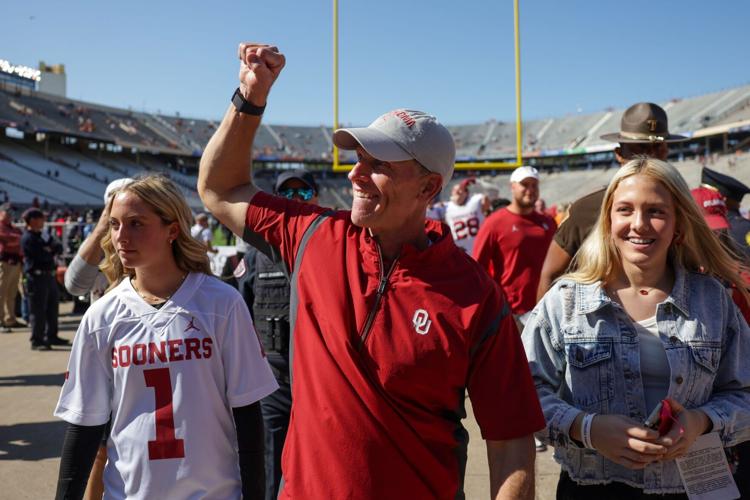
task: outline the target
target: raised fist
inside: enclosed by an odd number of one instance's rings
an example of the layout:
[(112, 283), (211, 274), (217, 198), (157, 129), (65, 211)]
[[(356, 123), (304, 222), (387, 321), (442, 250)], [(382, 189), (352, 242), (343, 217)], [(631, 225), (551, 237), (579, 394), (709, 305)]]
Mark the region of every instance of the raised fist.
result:
[(248, 42), (239, 44), (238, 56), (241, 62), (239, 74), (240, 90), (245, 99), (256, 106), (264, 106), (272, 86), (285, 64), (285, 56), (278, 51), (276, 46)]

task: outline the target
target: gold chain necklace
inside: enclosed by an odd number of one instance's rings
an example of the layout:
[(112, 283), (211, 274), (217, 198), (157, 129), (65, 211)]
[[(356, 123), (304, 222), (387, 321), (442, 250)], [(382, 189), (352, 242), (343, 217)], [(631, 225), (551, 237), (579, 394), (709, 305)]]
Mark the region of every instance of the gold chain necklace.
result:
[(141, 292), (136, 285), (134, 280), (131, 276), (130, 282), (136, 292), (142, 299), (148, 303), (156, 303), (165, 302), (169, 300), (173, 295), (179, 289), (189, 273), (184, 273), (182, 276), (180, 281), (173, 292), (163, 298), (152, 295), (148, 297)]

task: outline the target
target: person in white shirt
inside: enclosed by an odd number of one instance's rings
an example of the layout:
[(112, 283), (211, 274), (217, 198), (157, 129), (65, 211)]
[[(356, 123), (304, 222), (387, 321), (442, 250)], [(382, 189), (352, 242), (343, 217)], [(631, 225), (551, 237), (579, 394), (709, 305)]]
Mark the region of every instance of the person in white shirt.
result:
[(490, 210), (490, 200), (485, 194), (477, 193), (470, 196), (469, 186), (475, 182), (475, 178), (467, 178), (452, 188), (450, 200), (445, 208), (444, 219), (450, 229), (456, 245), (465, 250), (471, 256), (473, 252), (474, 241), (481, 225), (484, 221), (485, 215)]
[(209, 222), (208, 215), (204, 213), (199, 213), (195, 218), (195, 223), (190, 230), (191, 236), (204, 244), (208, 253), (216, 253), (217, 251), (212, 245), (213, 235), (209, 226)]
[(259, 400), (278, 388), (242, 298), (235, 290), (211, 275), (204, 247), (189, 235), (190, 210), (178, 188), (165, 177), (147, 176), (122, 187), (108, 203), (110, 229), (101, 242), (105, 253), (103, 271), (114, 285), (84, 315), (74, 341), (65, 381), (54, 415), (68, 422), (63, 446), (56, 498), (81, 498), (106, 423), (111, 420), (111, 432), (107, 444), (108, 461), (104, 475), (106, 498), (248, 498), (264, 494), (263, 431)]

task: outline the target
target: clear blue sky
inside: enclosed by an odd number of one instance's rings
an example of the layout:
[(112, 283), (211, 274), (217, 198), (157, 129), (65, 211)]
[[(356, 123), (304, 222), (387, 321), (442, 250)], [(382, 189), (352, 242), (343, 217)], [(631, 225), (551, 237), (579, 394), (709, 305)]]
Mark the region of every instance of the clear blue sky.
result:
[[(313, 125), (332, 123), (332, 2), (315, 0), (227, 1), (162, 0), (117, 2), (40, 0), (3, 2), (0, 57), (17, 64), (36, 66), (39, 61), (66, 64), (69, 97), (103, 104), (203, 118), (221, 118), (237, 82), (236, 46), (242, 39), (275, 43), (287, 56), (287, 65), (272, 93), (265, 118), (270, 123)], [(603, 1), (521, 0), (521, 23), (523, 114), (528, 119), (598, 111), (610, 106), (624, 107), (636, 101), (686, 97), (750, 83), (750, 4), (747, 0), (715, 1), (632, 0), (628, 2)], [(343, 123), (365, 124), (390, 108), (409, 107), (431, 111), (447, 124), (479, 123), (490, 118), (514, 121), (512, 1), (508, 0), (379, 0), (340, 0), (340, 118)]]

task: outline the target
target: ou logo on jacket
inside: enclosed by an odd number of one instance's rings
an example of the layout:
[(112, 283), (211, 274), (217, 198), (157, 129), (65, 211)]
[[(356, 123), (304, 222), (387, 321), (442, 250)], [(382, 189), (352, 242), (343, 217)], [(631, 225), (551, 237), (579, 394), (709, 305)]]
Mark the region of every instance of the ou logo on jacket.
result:
[(428, 333), (431, 326), (431, 321), (427, 312), (423, 309), (419, 309), (415, 311), (412, 321), (416, 332), (421, 335), (425, 335)]

